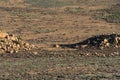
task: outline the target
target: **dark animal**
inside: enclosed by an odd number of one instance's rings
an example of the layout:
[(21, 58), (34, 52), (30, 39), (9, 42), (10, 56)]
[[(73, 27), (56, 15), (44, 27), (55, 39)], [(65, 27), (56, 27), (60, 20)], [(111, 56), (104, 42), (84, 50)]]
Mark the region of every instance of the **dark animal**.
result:
[(88, 47), (98, 47), (96, 48), (109, 47), (111, 45), (115, 45), (117, 48), (120, 42), (120, 34), (103, 34), (105, 35), (101, 35), (93, 36), (91, 37), (86, 39), (86, 40), (81, 41), (77, 43), (69, 44), (60, 44), (52, 45), (55, 47), (68, 48), (76, 48), (76, 49)]

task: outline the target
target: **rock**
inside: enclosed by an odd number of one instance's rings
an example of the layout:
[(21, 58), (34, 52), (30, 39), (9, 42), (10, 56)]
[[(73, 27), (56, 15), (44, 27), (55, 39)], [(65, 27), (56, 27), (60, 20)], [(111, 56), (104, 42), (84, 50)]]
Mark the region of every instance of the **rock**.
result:
[(0, 49), (0, 54), (4, 54), (6, 52), (2, 49)]
[(33, 52), (34, 55), (38, 55), (38, 52)]
[(12, 34), (4, 33), (0, 32), (0, 54), (9, 53), (13, 54), (11, 53), (17, 53), (21, 50), (30, 50), (36, 46), (32, 44), (30, 44), (28, 43), (23, 41), (18, 37)]
[(57, 43), (56, 46), (56, 48), (59, 48), (60, 47)]
[(9, 35), (7, 34), (9, 33), (6, 33), (0, 32), (0, 38), (4, 38)]

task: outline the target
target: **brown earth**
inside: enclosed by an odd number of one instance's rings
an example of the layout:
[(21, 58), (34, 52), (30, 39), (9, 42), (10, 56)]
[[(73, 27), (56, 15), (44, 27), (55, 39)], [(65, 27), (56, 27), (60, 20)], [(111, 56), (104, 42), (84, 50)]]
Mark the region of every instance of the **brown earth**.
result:
[[(70, 48), (64, 49), (60, 48), (56, 48), (50, 45), (55, 44), (67, 44), (76, 43), (86, 39), (94, 35), (97, 35), (111, 33), (119, 33), (120, 27), (119, 29), (119, 24), (113, 23), (109, 23), (102, 19), (99, 19), (93, 18), (93, 15), (98, 14), (100, 13), (95, 11), (102, 9), (107, 9), (114, 5), (118, 3), (118, 0), (110, 0), (112, 1), (106, 0), (100, 0), (102, 1), (96, 0), (82, 0), (80, 1), (76, 0), (72, 2), (75, 3), (79, 3), (79, 5), (73, 5), (58, 7), (45, 8), (29, 6), (31, 5), (27, 3), (25, 3), (25, 0), (8, 0), (7, 2), (5, 1), (1, 1), (0, 6), (0, 29), (1, 31), (10, 33), (17, 35), (22, 36), (23, 40), (35, 45), (41, 50), (56, 51), (60, 51), (73, 50), (75, 49), (68, 49)], [(97, 50), (93, 50), (94, 53)], [(111, 53), (115, 53), (112, 51), (111, 49)], [(64, 0), (66, 1), (68, 0)]]
[[(25, 3), (21, 3), (24, 7), (18, 6), (20, 5), (15, 6), (11, 5), (7, 6), (4, 6), (4, 4), (1, 4), (0, 11), (1, 19), (0, 17), (0, 22), (1, 30), (3, 30), (7, 32), (16, 34), (21, 35), (22, 35), (23, 39), (27, 40), (28, 41), (33, 41), (31, 42), (40, 46), (38, 47), (44, 47), (42, 48), (47, 49), (47, 44), (64, 43), (72, 43), (80, 41), (89, 37), (93, 35), (97, 35), (105, 33), (110, 33), (114, 32), (118, 33), (120, 28), (119, 29), (119, 24), (109, 23), (108, 23), (103, 20), (97, 20), (93, 19), (91, 15), (94, 14), (92, 11), (105, 8), (109, 8), (109, 7), (118, 2), (115, 0), (110, 1), (107, 3), (108, 0), (104, 1), (104, 0), (101, 1), (97, 0), (87, 0), (85, 1), (81, 0), (81, 5), (71, 6), (67, 6), (55, 8), (46, 8), (48, 9), (42, 8), (31, 8), (33, 7), (28, 8), (28, 5), (25, 5)], [(76, 8), (80, 8), (78, 7), (82, 8), (81, 12), (77, 13), (69, 13), (68, 14), (67, 9)], [(16, 3), (20, 1), (12, 0), (9, 0), (9, 2), (7, 2), (13, 4), (11, 3), (18, 4)], [(19, 0), (21, 1), (19, 2), (24, 2), (24, 0)], [(0, 1), (6, 4), (4, 1)], [(104, 5), (105, 4), (107, 5)]]
[[(16, 80), (17, 79), (25, 80), (27, 79), (31, 80), (40, 79), (54, 80), (59, 79), (79, 80), (80, 76), (80, 79), (89, 80), (89, 76), (92, 76), (91, 80), (99, 80), (105, 78), (106, 80), (113, 79), (120, 79), (120, 70), (119, 63), (120, 49), (118, 48), (114, 48), (112, 47), (101, 50), (94, 48), (87, 48), (82, 50), (78, 50), (66, 48), (65, 49), (59, 48), (54, 48), (50, 45), (53, 44), (69, 44), (78, 42), (83, 40), (94, 35), (104, 34), (109, 33), (119, 33), (120, 28), (120, 24), (113, 23), (109, 23), (102, 19), (97, 19), (93, 18), (94, 13), (95, 15), (96, 10), (107, 8), (109, 8), (113, 5), (117, 4), (119, 0), (64, 0), (58, 0), (61, 1), (72, 1), (74, 4), (79, 3), (76, 5), (68, 5), (60, 7), (43, 8), (39, 7), (34, 7), (30, 5), (32, 4), (26, 3), (25, 4), (25, 0), (1, 0), (0, 3), (0, 29), (1, 31), (10, 33), (17, 35), (22, 36), (23, 40), (30, 43), (38, 46), (39, 48), (35, 49), (31, 51), (24, 51), (19, 53), (21, 54), (10, 54), (0, 55), (2, 57), (0, 60), (1, 64), (0, 69), (0, 79)], [(117, 58), (113, 58), (113, 56), (118, 56)], [(97, 58), (94, 57), (97, 56)], [(75, 10), (77, 9), (78, 11)], [(112, 60), (117, 60), (115, 61)], [(96, 74), (101, 74), (99, 75)]]
[[(119, 25), (112, 23), (108, 23), (102, 20), (94, 20), (91, 15), (93, 14), (91, 11), (103, 8), (110, 7), (110, 5), (112, 5), (116, 3), (116, 1), (115, 0), (110, 2), (109, 5), (89, 5), (96, 2), (97, 3), (95, 4), (100, 3), (102, 4), (106, 2), (102, 2), (105, 0), (100, 1), (90, 0), (85, 3), (81, 3), (81, 5), (77, 6), (68, 6), (57, 8), (46, 8), (48, 9), (41, 8), (43, 9), (37, 8), (39, 9), (34, 8), (34, 9), (30, 7), (31, 8), (24, 8), (17, 6), (18, 7), (10, 6), (5, 6), (0, 7), (0, 13), (1, 17), (0, 20), (1, 30), (4, 30), (10, 33), (18, 34), (22, 35), (25, 40), (31, 40), (37, 39), (39, 44), (39, 45), (47, 43), (71, 43), (79, 41), (91, 36), (94, 35), (106, 33), (119, 32)], [(79, 8), (79, 7), (83, 9), (84, 10), (78, 13), (67, 13), (66, 10), (68, 8)], [(18, 1), (10, 0), (12, 3), (16, 3)], [(106, 0), (107, 3), (108, 0)], [(22, 0), (21, 1), (22, 3)], [(87, 4), (88, 3), (90, 4)]]
[[(101, 0), (103, 1), (95, 0), (80, 0), (82, 1), (75, 0), (74, 3), (80, 3), (79, 5), (67, 6), (52, 8), (45, 8), (29, 7), (29, 4), (25, 3), (24, 4), (24, 0), (8, 0), (7, 3), (5, 1), (1, 1), (2, 4), (0, 4), (0, 16), (1, 14), (0, 21), (0, 29), (9, 33), (16, 34), (22, 36), (24, 40), (28, 41), (33, 44), (38, 45), (38, 47), (42, 48), (46, 50), (58, 50), (56, 49), (52, 49), (54, 48), (48, 45), (55, 44), (66, 44), (75, 43), (83, 40), (94, 35), (104, 34), (109, 33), (114, 33), (112, 32), (118, 33), (120, 28), (119, 29), (119, 24), (111, 23), (107, 23), (106, 21), (99, 19), (94, 19), (92, 16), (96, 10), (107, 8), (109, 8), (113, 5), (117, 4), (119, 2), (116, 0), (109, 1), (107, 0)], [(75, 12), (74, 9), (80, 9), (80, 11), (79, 12)], [(19, 3), (21, 5), (16, 5)], [(8, 6), (3, 6), (6, 5)], [(68, 0), (64, 0), (66, 1)]]

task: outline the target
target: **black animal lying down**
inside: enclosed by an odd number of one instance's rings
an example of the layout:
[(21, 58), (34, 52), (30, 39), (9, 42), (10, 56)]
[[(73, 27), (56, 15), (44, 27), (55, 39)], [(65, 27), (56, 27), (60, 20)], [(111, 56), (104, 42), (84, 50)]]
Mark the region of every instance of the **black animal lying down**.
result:
[(67, 48), (79, 48), (77, 49), (81, 48), (90, 47), (95, 47), (99, 48), (108, 47), (112, 45), (116, 46), (117, 47), (119, 45), (120, 41), (120, 34), (106, 34), (102, 35), (99, 35), (88, 38), (85, 40), (81, 41), (77, 43), (71, 44), (57, 44), (52, 46), (56, 47)]

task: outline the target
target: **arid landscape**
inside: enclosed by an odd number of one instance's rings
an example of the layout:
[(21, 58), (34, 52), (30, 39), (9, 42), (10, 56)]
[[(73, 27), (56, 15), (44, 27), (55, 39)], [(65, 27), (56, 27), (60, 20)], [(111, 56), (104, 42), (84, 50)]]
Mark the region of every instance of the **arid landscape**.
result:
[[(120, 0), (0, 0), (0, 30), (2, 34), (4, 32), (9, 34), (13, 34), (20, 37), (24, 42), (31, 44), (35, 46), (35, 48), (28, 50), (22, 50), (17, 53), (11, 52), (13, 53), (4, 53), (0, 54), (0, 80), (120, 80), (120, 47), (114, 47), (112, 46), (108, 48), (102, 49), (94, 48), (92, 47), (80, 49), (54, 47), (51, 45), (62, 44), (73, 44), (84, 40), (92, 36), (99, 35), (110, 34), (114, 33), (115, 35), (120, 33)], [(7, 42), (4, 42), (5, 46), (7, 46)], [(5, 41), (10, 41), (12, 40), (5, 39)], [(15, 44), (11, 42), (10, 44)], [(20, 46), (24, 46), (23, 44)]]

